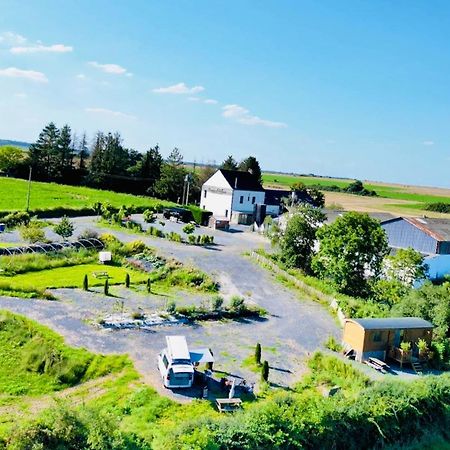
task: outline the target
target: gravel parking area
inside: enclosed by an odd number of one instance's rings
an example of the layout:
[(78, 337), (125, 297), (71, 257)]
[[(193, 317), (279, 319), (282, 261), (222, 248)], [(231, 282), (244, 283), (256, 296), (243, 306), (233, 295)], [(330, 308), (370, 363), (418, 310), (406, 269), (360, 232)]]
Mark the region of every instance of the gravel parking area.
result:
[[(0, 307), (20, 313), (45, 324), (64, 336), (70, 345), (82, 346), (94, 351), (108, 353), (129, 353), (137, 368), (146, 380), (161, 392), (183, 400), (183, 396), (162, 388), (155, 362), (157, 353), (164, 347), (166, 335), (179, 334), (185, 335), (190, 346), (212, 348), (217, 359), (216, 369), (242, 376), (251, 381), (259, 380), (259, 375), (242, 366), (243, 360), (252, 354), (255, 343), (260, 342), (263, 347), (263, 358), (268, 360), (271, 367), (270, 380), (276, 385), (287, 386), (299, 379), (304, 370), (304, 356), (320, 347), (330, 334), (339, 336), (340, 331), (335, 321), (324, 307), (307, 299), (299, 299), (294, 292), (280, 285), (270, 273), (256, 265), (242, 253), (248, 250), (269, 244), (259, 235), (239, 229), (234, 232), (224, 232), (201, 228), (195, 231), (214, 235), (217, 245), (209, 248), (185, 245), (143, 235), (135, 235), (125, 232), (99, 228), (95, 218), (74, 218), (77, 234), (88, 228), (112, 233), (124, 241), (140, 239), (164, 255), (198, 267), (215, 278), (221, 285), (221, 295), (228, 298), (234, 295), (240, 295), (266, 309), (270, 313), (266, 320), (205, 322), (194, 325), (182, 325), (159, 327), (147, 332), (132, 330), (110, 331), (97, 328), (88, 323), (100, 314), (117, 308), (117, 301), (122, 299), (128, 309), (141, 308), (148, 311), (160, 308), (167, 301), (164, 297), (155, 295), (149, 296), (118, 288), (116, 294), (118, 298), (105, 297), (100, 293), (86, 293), (80, 290), (64, 289), (55, 292), (60, 301), (54, 302), (0, 297)], [(195, 303), (202, 301), (202, 295), (176, 292), (177, 302)], [(182, 224), (171, 224), (176, 232), (180, 232)]]

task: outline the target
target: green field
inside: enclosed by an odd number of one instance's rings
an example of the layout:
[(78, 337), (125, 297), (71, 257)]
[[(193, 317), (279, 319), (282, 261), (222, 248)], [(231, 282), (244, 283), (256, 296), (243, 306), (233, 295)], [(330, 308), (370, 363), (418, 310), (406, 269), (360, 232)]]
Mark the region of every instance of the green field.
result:
[[(428, 194), (413, 192), (414, 187), (407, 187), (391, 185), (364, 183), (364, 185), (367, 189), (376, 191), (379, 197), (391, 199), (405, 200), (417, 203), (411, 206), (412, 208), (421, 209), (424, 203), (443, 202), (450, 202), (450, 196)], [(307, 185), (313, 185), (330, 186), (335, 185), (342, 188), (347, 187), (349, 183), (355, 181), (350, 179), (336, 179), (323, 177), (301, 176), (279, 174), (263, 173), (263, 182), (265, 186), (273, 185), (288, 188), (299, 181)], [(433, 187), (428, 189), (432, 191)]]
[[(30, 201), (30, 210), (41, 210), (55, 208), (79, 209), (92, 207), (95, 202), (107, 202), (117, 207), (124, 205), (145, 206), (151, 206), (156, 203), (171, 204), (153, 198), (90, 188), (64, 185), (52, 183), (32, 182)], [(26, 180), (10, 178), (0, 178), (0, 211), (25, 210), (26, 206), (28, 183)]]

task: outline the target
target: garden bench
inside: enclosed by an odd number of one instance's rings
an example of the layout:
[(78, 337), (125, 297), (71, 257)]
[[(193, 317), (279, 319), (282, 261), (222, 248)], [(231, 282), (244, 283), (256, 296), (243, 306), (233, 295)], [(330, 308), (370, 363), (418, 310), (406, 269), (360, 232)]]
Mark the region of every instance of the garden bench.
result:
[(237, 410), (241, 408), (242, 404), (242, 403), (241, 399), (237, 398), (233, 398), (229, 399), (216, 399), (216, 405), (219, 411), (222, 412), (232, 412)]
[(93, 272), (93, 276), (96, 278), (109, 278), (108, 272), (104, 271), (95, 271), (97, 272)]

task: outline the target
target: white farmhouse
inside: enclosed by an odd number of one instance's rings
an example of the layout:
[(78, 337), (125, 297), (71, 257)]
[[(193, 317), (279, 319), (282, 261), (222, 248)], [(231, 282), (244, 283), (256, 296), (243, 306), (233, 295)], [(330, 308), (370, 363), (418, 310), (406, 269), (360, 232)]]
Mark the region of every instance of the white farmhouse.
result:
[(202, 187), (201, 198), (200, 204), (201, 208), (212, 212), (214, 217), (221, 218), (225, 218), (232, 223), (250, 223), (253, 219), (255, 205), (265, 203), (265, 193), (264, 189), (256, 178), (251, 173), (239, 171), (220, 169), (206, 181)]

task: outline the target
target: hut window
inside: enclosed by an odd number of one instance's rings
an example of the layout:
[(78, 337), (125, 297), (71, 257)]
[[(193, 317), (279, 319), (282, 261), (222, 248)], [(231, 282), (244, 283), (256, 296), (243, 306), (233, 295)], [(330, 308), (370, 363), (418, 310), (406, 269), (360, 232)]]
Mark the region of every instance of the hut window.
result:
[(382, 335), (380, 331), (373, 333), (373, 342), (381, 342)]

